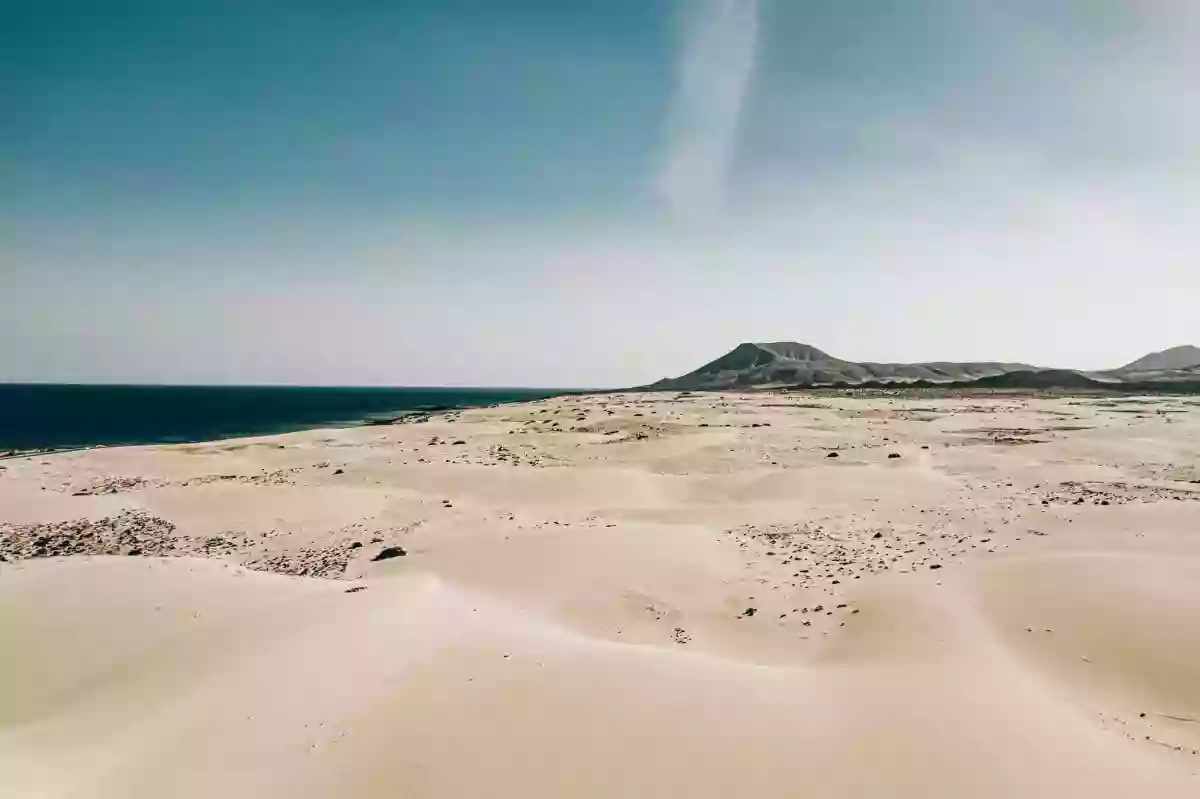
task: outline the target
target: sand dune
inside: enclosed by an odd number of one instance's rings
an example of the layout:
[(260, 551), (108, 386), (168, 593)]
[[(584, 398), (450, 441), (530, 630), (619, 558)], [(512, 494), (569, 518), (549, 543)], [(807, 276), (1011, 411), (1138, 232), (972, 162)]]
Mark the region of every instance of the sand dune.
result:
[[(7, 795), (26, 797), (757, 796), (865, 797), (1194, 796), (1200, 788), (1200, 500), (1200, 407), (1178, 400), (928, 399), (658, 394), (572, 398), (468, 412), (450, 420), (199, 445), (101, 450), (3, 461), (0, 488), (0, 710), (0, 768)], [(66, 547), (139, 551), (153, 530), (162, 553), (55, 556)], [(372, 560), (390, 546), (404, 556)]]

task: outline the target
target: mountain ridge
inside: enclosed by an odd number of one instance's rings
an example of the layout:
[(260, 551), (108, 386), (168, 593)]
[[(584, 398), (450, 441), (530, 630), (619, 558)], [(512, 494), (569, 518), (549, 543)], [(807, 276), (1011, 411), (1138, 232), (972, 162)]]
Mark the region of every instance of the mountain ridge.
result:
[[(1099, 371), (1052, 369), (1014, 362), (990, 361), (963, 362), (945, 361), (906, 363), (856, 362), (838, 358), (812, 345), (796, 342), (744, 342), (718, 358), (680, 377), (663, 379), (640, 388), (644, 390), (711, 390), (780, 387), (926, 384), (931, 385), (964, 385), (979, 381), (1020, 383), (1027, 387), (1100, 387), (1125, 383), (1168, 383), (1174, 381), (1200, 380), (1200, 348), (1187, 345), (1149, 354), (1118, 369)], [(1020, 375), (1007, 381), (1001, 379), (1006, 375)]]

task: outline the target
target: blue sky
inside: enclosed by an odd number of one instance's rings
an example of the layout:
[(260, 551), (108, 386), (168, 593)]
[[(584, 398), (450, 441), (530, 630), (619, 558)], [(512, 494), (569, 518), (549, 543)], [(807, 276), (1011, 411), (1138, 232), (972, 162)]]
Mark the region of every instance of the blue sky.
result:
[(237, 383), (623, 385), (684, 372), (744, 340), (798, 339), (855, 359), (1001, 359), (1100, 367), (1174, 344), (1200, 341), (1197, 313), (1200, 210), (1200, 6), (1188, 0), (571, 0), (560, 2), (261, 2), (49, 2), (6, 5), (0, 44), (6, 123), (1, 129), (0, 379)]
[(31, 5), (5, 45), (15, 63), (8, 92), (16, 97), (14, 159), (23, 205), (32, 202), (34, 213), (118, 214), (158, 209), (167, 216), (189, 212), (236, 217), (262, 204), (311, 212), (424, 215), (493, 215), (502, 203), (509, 214), (542, 214), (566, 194), (580, 210), (615, 205), (637, 196), (636, 169), (650, 167), (657, 132), (641, 123), (658, 114), (671, 84), (667, 6), (633, 2), (533, 3), (430, 2), (426, 3), (180, 2), (94, 3)]

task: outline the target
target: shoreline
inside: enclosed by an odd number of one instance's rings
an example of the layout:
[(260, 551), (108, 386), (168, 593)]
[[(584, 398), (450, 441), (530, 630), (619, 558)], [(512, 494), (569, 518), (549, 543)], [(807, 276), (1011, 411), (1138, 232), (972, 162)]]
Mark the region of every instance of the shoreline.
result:
[(260, 432), (237, 432), (214, 438), (149, 439), (0, 451), (0, 461), (106, 448), (187, 445), (284, 435), (322, 429), (338, 430), (362, 427), (387, 427), (413, 417), (509, 405), (517, 405), (562, 397), (576, 397), (657, 394), (677, 394), (682, 398), (727, 395), (752, 396), (767, 395), (828, 397), (933, 399), (1008, 398), (1053, 399), (1092, 399), (1103, 398), (1133, 400), (1145, 398), (1161, 401), (1198, 396), (1198, 391), (1172, 391), (1165, 385), (1160, 389), (1143, 393), (1120, 390), (998, 388), (982, 389), (929, 386), (912, 387), (898, 384), (889, 386), (822, 385), (808, 386), (778, 386), (737, 390), (705, 389), (675, 389), (567, 390), (532, 399), (517, 399), (500, 402), (432, 406), (373, 413), (353, 419), (324, 421), (264, 430)]
[[(482, 399), (478, 402), (440, 403), (368, 412), (352, 418), (331, 419), (293, 424), (266, 426), (257, 431), (237, 431), (215, 437), (194, 437), (162, 436), (116, 441), (100, 441), (51, 446), (22, 447), (13, 449), (0, 446), (0, 461), (17, 458), (103, 448), (149, 446), (167, 446), (204, 443), (279, 435), (322, 429), (346, 429), (358, 427), (384, 426), (401, 423), (407, 418), (531, 401), (559, 396), (577, 395), (581, 392), (563, 390), (559, 392), (538, 393), (527, 399), (523, 398), (498, 401)], [(136, 386), (135, 388), (158, 389), (227, 388), (207, 386)], [(239, 387), (231, 388), (306, 390), (310, 387)], [(475, 391), (512, 392), (527, 389), (471, 389)], [(356, 391), (360, 389), (339, 387), (332, 389), (317, 388), (312, 390)], [(395, 389), (399, 391), (441, 391), (441, 389)], [(67, 384), (44, 384), (59, 388)]]

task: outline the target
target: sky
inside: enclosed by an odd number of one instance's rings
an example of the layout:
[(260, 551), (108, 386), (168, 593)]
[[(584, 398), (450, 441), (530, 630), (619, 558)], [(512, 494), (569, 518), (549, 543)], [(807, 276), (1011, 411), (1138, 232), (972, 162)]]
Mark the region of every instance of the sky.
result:
[(620, 387), (687, 372), (745, 341), (801, 341), (851, 361), (1006, 360), (1075, 368), (1113, 368), (1150, 351), (1200, 340), (1200, 1), (1186, 0), (350, 0), (0, 1), (0, 381), (378, 385)]

